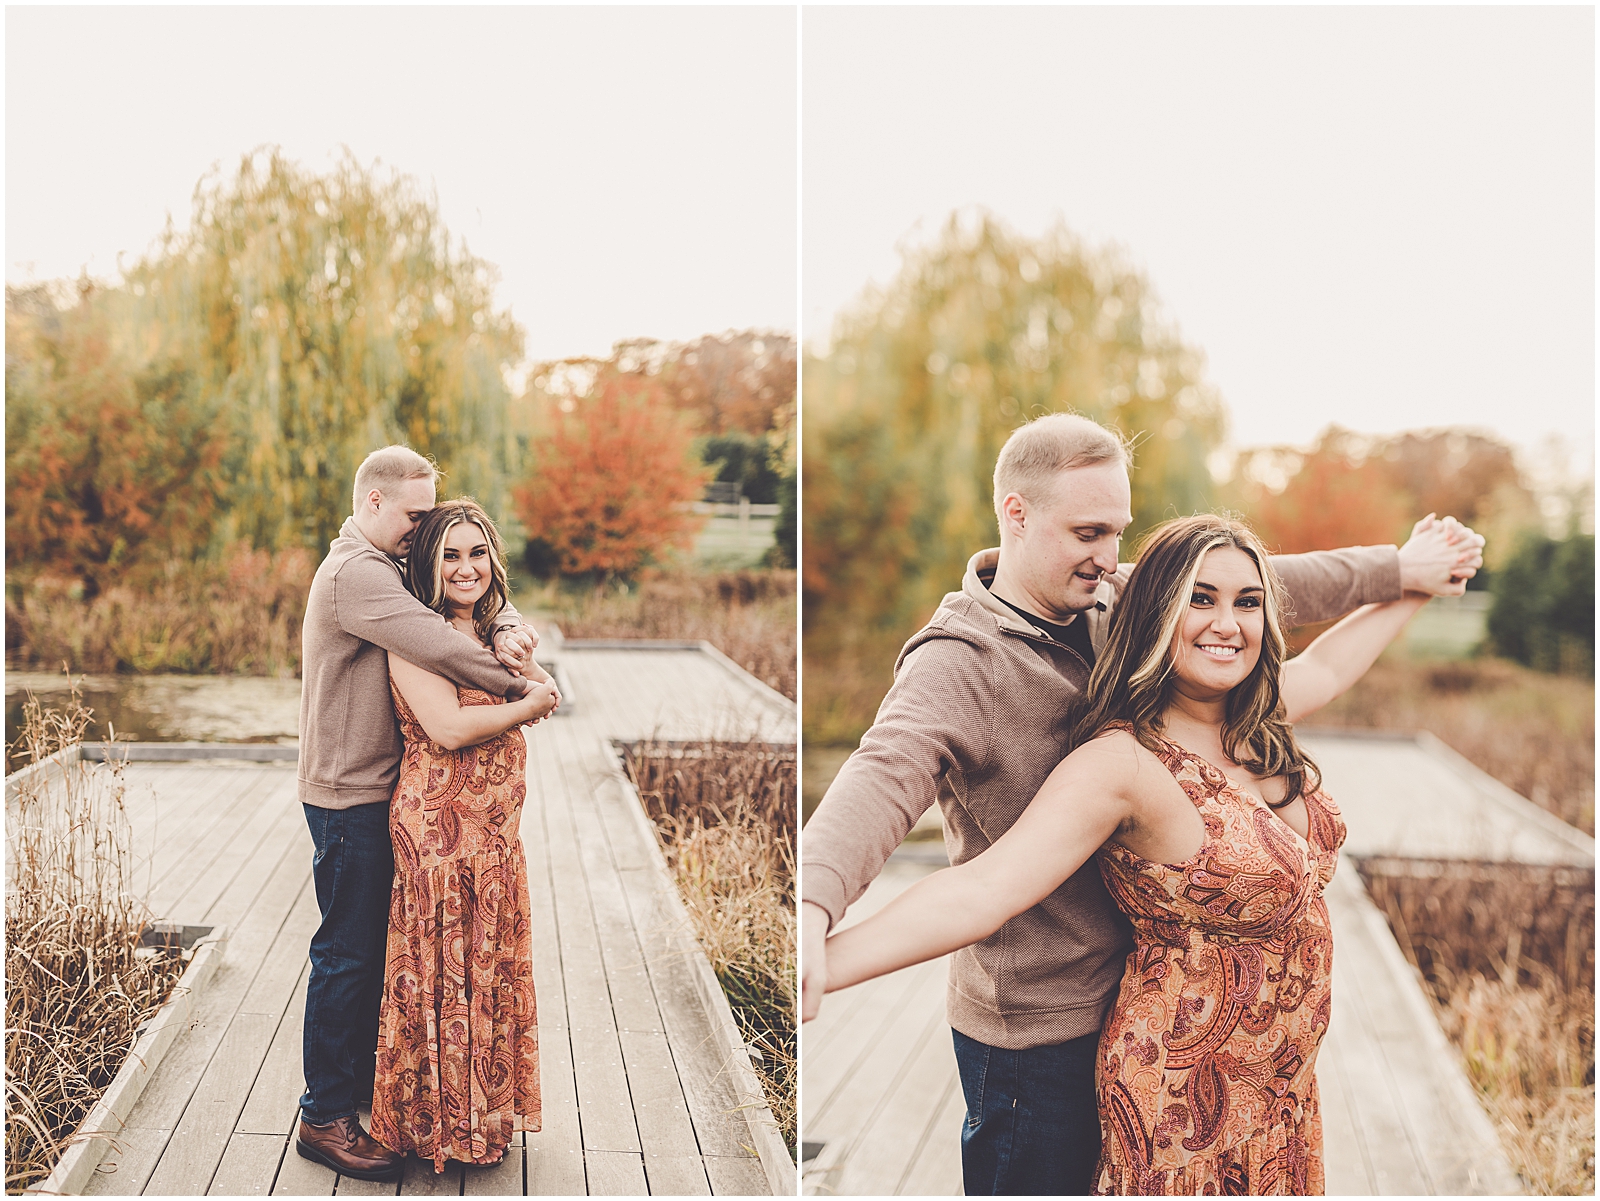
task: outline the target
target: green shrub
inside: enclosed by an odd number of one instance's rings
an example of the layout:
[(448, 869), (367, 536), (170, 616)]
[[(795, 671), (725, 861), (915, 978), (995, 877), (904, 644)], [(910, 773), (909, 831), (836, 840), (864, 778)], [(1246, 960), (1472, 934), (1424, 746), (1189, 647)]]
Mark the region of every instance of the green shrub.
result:
[(1595, 536), (1577, 533), (1559, 541), (1537, 533), (1526, 534), (1510, 561), (1497, 571), (1492, 586), (1494, 601), (1488, 619), (1489, 634), (1501, 654), (1541, 671), (1587, 674), (1593, 671), (1595, 639), (1594, 604)]

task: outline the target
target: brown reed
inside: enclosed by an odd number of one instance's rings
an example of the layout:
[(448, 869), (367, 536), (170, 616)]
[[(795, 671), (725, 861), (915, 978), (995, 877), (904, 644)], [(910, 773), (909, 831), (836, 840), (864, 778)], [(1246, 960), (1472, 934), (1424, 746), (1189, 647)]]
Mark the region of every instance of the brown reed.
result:
[[(46, 778), (42, 769), (20, 783), (7, 814), (5, 1101), (6, 1105), (6, 1191), (18, 1192), (46, 1177), (85, 1116), (120, 1069), (141, 1024), (161, 1005), (184, 966), (175, 954), (137, 952), (140, 931), (148, 915), (132, 888), (133, 870), (121, 767), (73, 762)], [(80, 741), (92, 717), (69, 680), (70, 697), (64, 709), (46, 709), (30, 694), (24, 704), (23, 725), (15, 748), (36, 765)]]
[(10, 584), (6, 596), (6, 663), (12, 667), (52, 667), (64, 661), (75, 671), (103, 674), (118, 672), (294, 676), (300, 671), (300, 625), (314, 565), (308, 552), (297, 548), (273, 554), (236, 545), (221, 562), (184, 563), (168, 574), (113, 587), (94, 597), (85, 597), (78, 582), (42, 576)]
[(639, 743), (625, 749), (624, 762), (656, 827), (663, 851), (699, 940), (728, 999), (745, 1041), (763, 1054), (756, 1071), (791, 1154), (796, 1146), (797, 1097), (795, 872), (796, 758), (792, 747), (753, 742)]
[(705, 639), (758, 679), (793, 700), (797, 695), (797, 620), (794, 570), (744, 571), (717, 573), (675, 572), (642, 579), (624, 591), (615, 587), (575, 592), (549, 584), (529, 594), (528, 605), (550, 614), (569, 638), (603, 638)]
[(1445, 1032), (1459, 1048), (1465, 1068), (1500, 1131), (1512, 1163), (1531, 1192), (1549, 1195), (1593, 1193), (1595, 1185), (1595, 899), (1593, 870), (1516, 865), (1368, 859), (1358, 865), (1374, 902), (1384, 911), (1404, 953), (1421, 971)]

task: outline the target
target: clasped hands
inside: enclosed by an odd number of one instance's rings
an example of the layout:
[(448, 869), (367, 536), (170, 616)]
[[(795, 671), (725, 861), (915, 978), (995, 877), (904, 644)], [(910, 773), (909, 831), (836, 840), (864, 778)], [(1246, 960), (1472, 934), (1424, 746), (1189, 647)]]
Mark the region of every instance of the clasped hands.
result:
[(1449, 515), (1441, 519), (1430, 513), (1414, 525), (1410, 538), (1399, 550), (1402, 591), (1440, 596), (1461, 596), (1465, 591), (1467, 582), (1483, 565), (1484, 538)]
[(529, 687), (517, 700), (534, 695), (542, 690), (548, 692), (552, 702), (549, 709), (543, 716), (534, 719), (535, 724), (553, 713), (559, 706), (561, 698), (554, 679), (534, 661), (533, 654), (539, 643), (538, 632), (530, 625), (524, 623), (520, 626), (503, 628), (496, 632), (493, 640), (495, 657), (514, 674), (525, 677), (529, 682)]

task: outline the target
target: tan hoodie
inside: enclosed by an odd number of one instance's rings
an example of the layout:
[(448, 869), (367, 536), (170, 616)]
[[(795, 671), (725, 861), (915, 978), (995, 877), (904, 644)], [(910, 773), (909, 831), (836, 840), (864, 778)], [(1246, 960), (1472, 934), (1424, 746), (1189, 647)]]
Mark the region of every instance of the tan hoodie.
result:
[[(526, 682), (509, 672), (482, 643), (455, 628), (405, 590), (399, 565), (366, 539), (352, 517), (346, 520), (310, 585), (302, 636), (302, 697), (300, 713), (299, 800), (329, 810), (389, 801), (398, 778), (403, 745), (390, 693), (387, 651), (460, 684), (500, 695), (525, 691)], [(496, 628), (521, 625), (521, 616), (509, 604), (496, 620)]]
[[(999, 553), (988, 549), (971, 558), (960, 592), (948, 594), (928, 624), (907, 642), (896, 664), (894, 682), (859, 747), (843, 766), (801, 835), (802, 897), (828, 912), (831, 927), (862, 894), (923, 812), (937, 800), (941, 806), (950, 861), (958, 864), (977, 856), (1010, 828), (1066, 752), (1068, 703), (1087, 685), (1090, 668), (1076, 652), (1039, 632), (988, 591)], [(1121, 978), (1130, 937), (1091, 860), (1040, 904), (1008, 921), (993, 935), (953, 955), (946, 1008), (951, 1026), (977, 1041), (1011, 1050), (1053, 1044), (1098, 1031)], [(1398, 551), (1389, 545), (1272, 558), (1294, 604), (1297, 622), (1328, 620), (1366, 604), (1401, 596)], [(1097, 655), (1106, 640), (1109, 615), (1132, 569), (1125, 565), (1102, 581), (1095, 608), (1083, 614)]]

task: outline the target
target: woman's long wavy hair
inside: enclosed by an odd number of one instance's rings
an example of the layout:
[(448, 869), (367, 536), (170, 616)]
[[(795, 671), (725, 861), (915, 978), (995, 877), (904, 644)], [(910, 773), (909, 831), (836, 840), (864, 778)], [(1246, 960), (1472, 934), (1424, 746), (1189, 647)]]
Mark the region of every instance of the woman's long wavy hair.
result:
[(1251, 674), (1227, 695), (1222, 733), (1222, 748), (1231, 759), (1259, 777), (1286, 775), (1288, 790), (1278, 809), (1320, 786), (1320, 771), (1297, 744), (1280, 696), (1280, 677), (1286, 647), (1282, 624), (1286, 595), (1260, 539), (1243, 523), (1213, 514), (1169, 520), (1151, 531), (1141, 545), (1136, 564), (1113, 614), (1109, 635), (1072, 723), (1071, 747), (1079, 746), (1098, 735), (1110, 721), (1127, 721), (1139, 743), (1158, 753), (1162, 718), (1173, 697), (1176, 644), (1206, 552), (1219, 547), (1233, 547), (1251, 556), (1264, 586), (1264, 629), (1258, 662)]
[(414, 534), (406, 563), (405, 582), (409, 591), (426, 605), (450, 619), (450, 612), (444, 585), (444, 544), (450, 530), (463, 522), (474, 524), (481, 530), (488, 544), (491, 575), (488, 588), (474, 606), (472, 617), (478, 636), (487, 644), (490, 640), (491, 624), (508, 603), (509, 592), (502, 541), (495, 525), (480, 505), (469, 496), (440, 503), (424, 516)]

